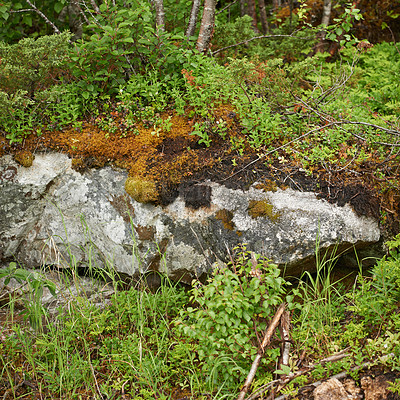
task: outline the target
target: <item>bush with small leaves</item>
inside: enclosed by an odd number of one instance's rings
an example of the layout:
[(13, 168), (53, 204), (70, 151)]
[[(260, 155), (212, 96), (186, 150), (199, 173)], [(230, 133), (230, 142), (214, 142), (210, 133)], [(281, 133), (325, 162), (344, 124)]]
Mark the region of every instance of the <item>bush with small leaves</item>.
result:
[[(230, 390), (235, 390), (248, 372), (249, 364), (257, 352), (259, 345), (269, 321), (282, 301), (285, 286), (287, 282), (280, 276), (280, 271), (277, 266), (261, 256), (248, 251), (244, 248), (236, 248), (237, 253), (234, 259), (226, 265), (217, 267), (206, 284), (196, 283), (191, 291), (193, 304), (197, 304), (196, 308), (189, 307), (181, 312), (182, 324), (184, 333), (199, 343), (198, 352), (210, 390), (223, 386), (224, 382)], [(279, 357), (280, 349), (266, 349), (258, 374), (273, 366)]]

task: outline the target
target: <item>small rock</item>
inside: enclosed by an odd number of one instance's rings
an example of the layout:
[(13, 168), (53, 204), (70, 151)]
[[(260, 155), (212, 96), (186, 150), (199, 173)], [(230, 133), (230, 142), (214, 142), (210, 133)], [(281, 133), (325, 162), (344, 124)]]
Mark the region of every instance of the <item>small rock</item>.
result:
[(346, 391), (355, 398), (359, 399), (363, 399), (362, 389), (356, 385), (356, 382), (352, 379), (346, 379), (343, 383), (343, 385)]
[(388, 390), (388, 383), (385, 376), (381, 375), (373, 379), (369, 376), (364, 376), (366, 377), (361, 378), (361, 386), (364, 391), (365, 400), (383, 400), (387, 399), (390, 393)]
[(324, 382), (315, 389), (313, 395), (315, 400), (353, 400), (357, 399), (357, 397), (349, 394), (345, 389), (343, 385), (337, 378), (332, 378)]

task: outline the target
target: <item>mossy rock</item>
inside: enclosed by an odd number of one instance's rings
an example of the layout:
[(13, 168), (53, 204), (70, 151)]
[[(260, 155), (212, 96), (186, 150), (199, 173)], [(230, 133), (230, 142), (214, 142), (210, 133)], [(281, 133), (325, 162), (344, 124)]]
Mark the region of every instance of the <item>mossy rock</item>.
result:
[(26, 150), (24, 150), (17, 152), (14, 156), (14, 160), (20, 165), (24, 167), (31, 167), (35, 158), (34, 154), (30, 151)]
[(128, 177), (125, 183), (125, 189), (128, 194), (136, 201), (142, 203), (156, 203), (159, 199), (159, 194), (157, 190), (155, 182), (153, 181), (132, 177)]
[(252, 218), (266, 217), (269, 218), (272, 222), (276, 222), (279, 218), (281, 213), (277, 213), (273, 211), (273, 206), (266, 201), (264, 200), (259, 201), (255, 200), (252, 200), (249, 202), (248, 213)]

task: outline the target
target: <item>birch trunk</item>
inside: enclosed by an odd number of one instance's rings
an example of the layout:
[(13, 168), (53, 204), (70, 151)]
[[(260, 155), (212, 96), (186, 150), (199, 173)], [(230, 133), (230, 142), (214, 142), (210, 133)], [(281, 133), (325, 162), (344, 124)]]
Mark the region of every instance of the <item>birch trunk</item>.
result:
[(204, 9), (199, 34), (197, 41), (197, 50), (200, 52), (205, 53), (209, 48), (214, 30), (215, 16), (216, 0), (205, 0)]
[(273, 8), (274, 12), (277, 12), (281, 6), (281, 0), (273, 0)]
[(326, 30), (325, 32), (324, 27), (328, 26), (330, 21), (332, 6), (332, 0), (324, 0), (322, 21), (321, 19), (321, 21), (322, 29), (318, 36), (319, 36), (319, 41), (315, 47), (315, 52), (323, 52), (324, 50), (324, 43), (326, 35)]
[(195, 33), (197, 20), (200, 6), (200, 0), (193, 0), (193, 1), (190, 18), (186, 33), (186, 35), (188, 38), (192, 36), (194, 36)]
[(332, 0), (324, 0), (323, 11), (323, 17), (322, 15), (321, 25), (326, 26), (328, 26), (330, 21), (332, 6)]
[(164, 30), (165, 20), (165, 14), (163, 4), (163, 0), (153, 0), (154, 5), (156, 13), (156, 25), (157, 29)]

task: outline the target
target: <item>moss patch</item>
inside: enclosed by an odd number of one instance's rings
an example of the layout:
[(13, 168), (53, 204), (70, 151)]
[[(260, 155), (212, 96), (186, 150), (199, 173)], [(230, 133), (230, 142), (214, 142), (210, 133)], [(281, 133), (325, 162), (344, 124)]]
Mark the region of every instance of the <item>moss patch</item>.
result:
[(277, 222), (281, 214), (279, 212), (277, 213), (276, 214), (273, 210), (273, 206), (266, 201), (264, 200), (259, 201), (255, 200), (252, 200), (249, 202), (248, 213), (252, 218), (266, 217), (268, 218), (273, 222)]
[(139, 179), (141, 178), (128, 177), (125, 183), (125, 189), (128, 194), (136, 201), (142, 203), (155, 203), (158, 201), (159, 197), (155, 182), (149, 180)]
[(25, 150), (21, 150), (23, 151), (18, 151), (14, 156), (14, 160), (19, 164), (24, 167), (31, 167), (34, 159), (35, 159), (35, 157), (31, 151)]
[(215, 215), (215, 217), (216, 219), (221, 221), (222, 222), (225, 229), (233, 231), (234, 229), (234, 224), (232, 220), (233, 216), (233, 214), (231, 211), (224, 209), (220, 210), (218, 210)]
[(266, 180), (262, 183), (259, 183), (253, 186), (257, 189), (264, 190), (262, 191), (269, 192), (276, 192), (278, 188), (278, 186), (276, 182), (269, 179), (264, 179)]

